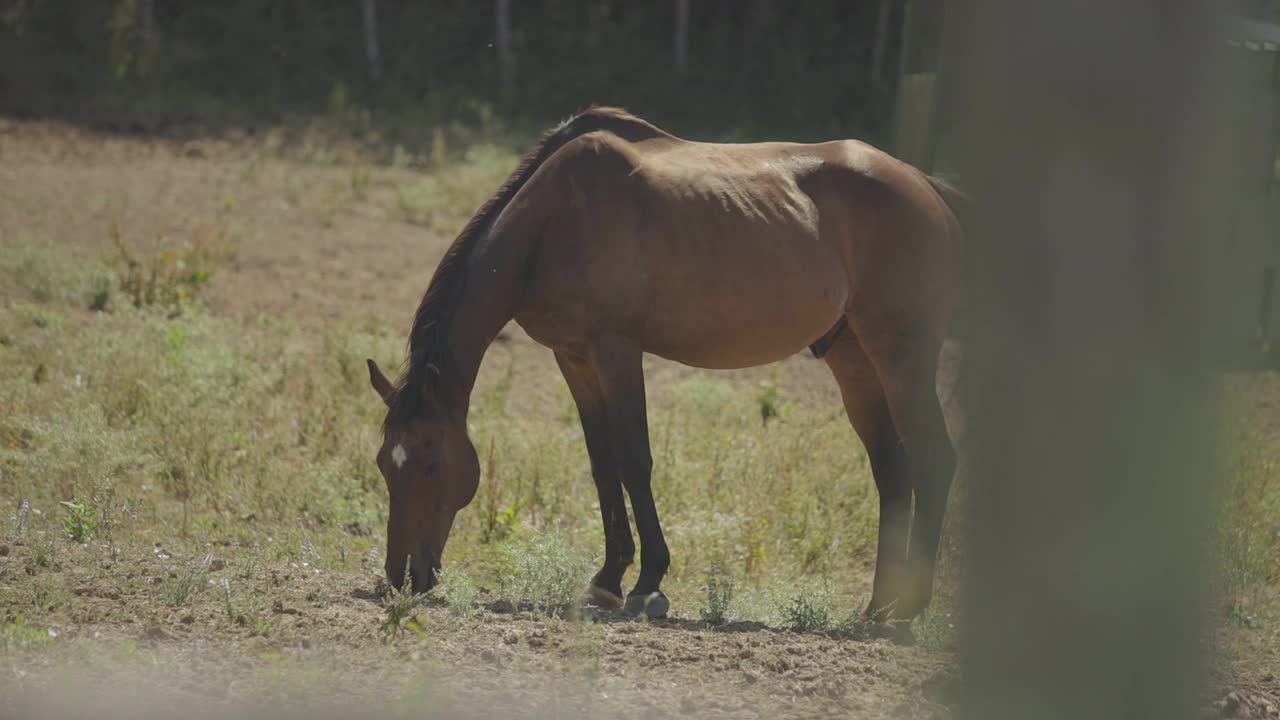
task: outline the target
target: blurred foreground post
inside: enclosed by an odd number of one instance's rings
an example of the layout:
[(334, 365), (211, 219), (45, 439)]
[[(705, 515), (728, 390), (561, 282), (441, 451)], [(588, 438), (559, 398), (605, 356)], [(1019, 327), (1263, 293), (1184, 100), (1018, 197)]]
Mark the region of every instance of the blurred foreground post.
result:
[(1194, 718), (1201, 700), (1204, 597), (1209, 579), (1209, 532), (1218, 467), (1213, 377), (1214, 307), (1221, 299), (1214, 270), (1222, 240), (1212, 146), (1217, 135), (1209, 117), (1226, 109), (1214, 92), (1213, 59), (1221, 42), (1204, 3), (1161, 0), (1078, 0), (1054, 3), (1023, 0), (974, 0), (960, 17), (965, 63), (960, 121), (962, 180), (977, 210), (967, 223), (971, 307), (963, 396), (970, 416), (967, 525), (971, 541), (965, 595), (963, 717), (987, 720), (1042, 718)]

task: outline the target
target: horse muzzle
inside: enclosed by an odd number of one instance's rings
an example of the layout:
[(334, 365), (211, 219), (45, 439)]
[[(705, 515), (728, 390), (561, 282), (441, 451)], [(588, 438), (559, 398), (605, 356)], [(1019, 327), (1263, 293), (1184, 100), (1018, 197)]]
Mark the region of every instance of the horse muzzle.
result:
[(388, 560), (387, 567), (387, 579), (392, 586), (398, 588), (405, 588), (405, 573), (407, 568), (409, 576), (409, 589), (415, 594), (428, 592), (438, 584), (437, 572), (441, 567), (439, 555), (428, 545), (424, 545), (417, 552), (409, 556), (407, 563), (398, 563), (394, 565)]

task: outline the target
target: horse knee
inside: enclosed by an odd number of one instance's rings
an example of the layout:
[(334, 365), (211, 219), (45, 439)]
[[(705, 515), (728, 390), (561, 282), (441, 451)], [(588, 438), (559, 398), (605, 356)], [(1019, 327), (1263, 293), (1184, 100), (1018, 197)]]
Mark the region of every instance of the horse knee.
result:
[(628, 493), (649, 492), (653, 465), (651, 454), (647, 452), (637, 453), (625, 459), (622, 464), (622, 482)]

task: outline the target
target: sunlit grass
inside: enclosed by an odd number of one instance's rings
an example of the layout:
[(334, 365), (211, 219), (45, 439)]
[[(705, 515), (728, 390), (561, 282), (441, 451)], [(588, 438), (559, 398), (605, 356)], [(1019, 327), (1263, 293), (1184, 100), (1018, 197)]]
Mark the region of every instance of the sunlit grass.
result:
[[(51, 569), (125, 556), (158, 562), (151, 598), (166, 607), (216, 606), (223, 622), (271, 635), (273, 610), (254, 590), (275, 571), (349, 573), (376, 587), (388, 500), (374, 461), (382, 410), (362, 370), (367, 355), (392, 368), (402, 359), (402, 338), (368, 326), (338, 323), (319, 334), (270, 317), (247, 323), (211, 314), (195, 298), (182, 296), (180, 314), (168, 303), (140, 304), (121, 289), (118, 265), (71, 259), (50, 246), (29, 243), (8, 254), (0, 270), (0, 495), (6, 543), (21, 542), (32, 559), (33, 574), (16, 578), (4, 601), (38, 629), (66, 607), (70, 582)], [(811, 632), (844, 628), (869, 589), (859, 584), (874, 557), (877, 501), (867, 460), (838, 404), (793, 402), (775, 382), (749, 386), (705, 372), (658, 378), (649, 387), (654, 490), (673, 558), (668, 584), (675, 614), (716, 624), (748, 619)], [(473, 398), (469, 429), (483, 460), (479, 496), (458, 518), (445, 559), (443, 601), (461, 618), (483, 597), (503, 597), (553, 614), (575, 605), (601, 554), (599, 510), (576, 412), (560, 377), (528, 377), (506, 368), (487, 374)], [(1275, 623), (1274, 588), (1280, 579), (1279, 488), (1258, 437), (1240, 447), (1220, 533), (1224, 591), (1233, 621)], [(513, 382), (554, 386), (548, 402), (512, 411)], [(233, 565), (211, 573), (210, 544)], [(938, 645), (951, 624), (934, 622)], [(394, 628), (404, 628), (410, 613), (397, 611)], [(24, 644), (33, 634), (9, 627)]]

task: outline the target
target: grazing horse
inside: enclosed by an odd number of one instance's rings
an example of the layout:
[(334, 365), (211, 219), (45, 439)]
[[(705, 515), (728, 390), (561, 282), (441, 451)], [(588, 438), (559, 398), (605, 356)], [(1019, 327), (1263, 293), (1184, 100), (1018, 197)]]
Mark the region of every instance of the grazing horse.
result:
[[(869, 616), (911, 619), (930, 603), (940, 530), (956, 461), (934, 385), (938, 359), (958, 293), (962, 232), (950, 205), (958, 197), (949, 186), (862, 142), (719, 144), (684, 140), (619, 109), (594, 107), (546, 132), (496, 194), (479, 209), (443, 257), (413, 319), (406, 370), (394, 385), (370, 359), (371, 382), (388, 407), (377, 462), (390, 492), (385, 573), (400, 588), (408, 568), (414, 592), (432, 588), (455, 514), (474, 498), (481, 470), (466, 428), (469, 400), (483, 355), (504, 325), (513, 319), (536, 341), (552, 350), (578, 409), (603, 521), (605, 557), (588, 590), (599, 603), (661, 618), (670, 605), (659, 589), (670, 559), (653, 496), (642, 355), (647, 352), (697, 368), (730, 369), (777, 362), (807, 347), (826, 361), (840, 389), (847, 415), (868, 453), (880, 501), (878, 553)], [(621, 582), (636, 553), (623, 494), (629, 496), (640, 543), (641, 570), (624, 602)]]

